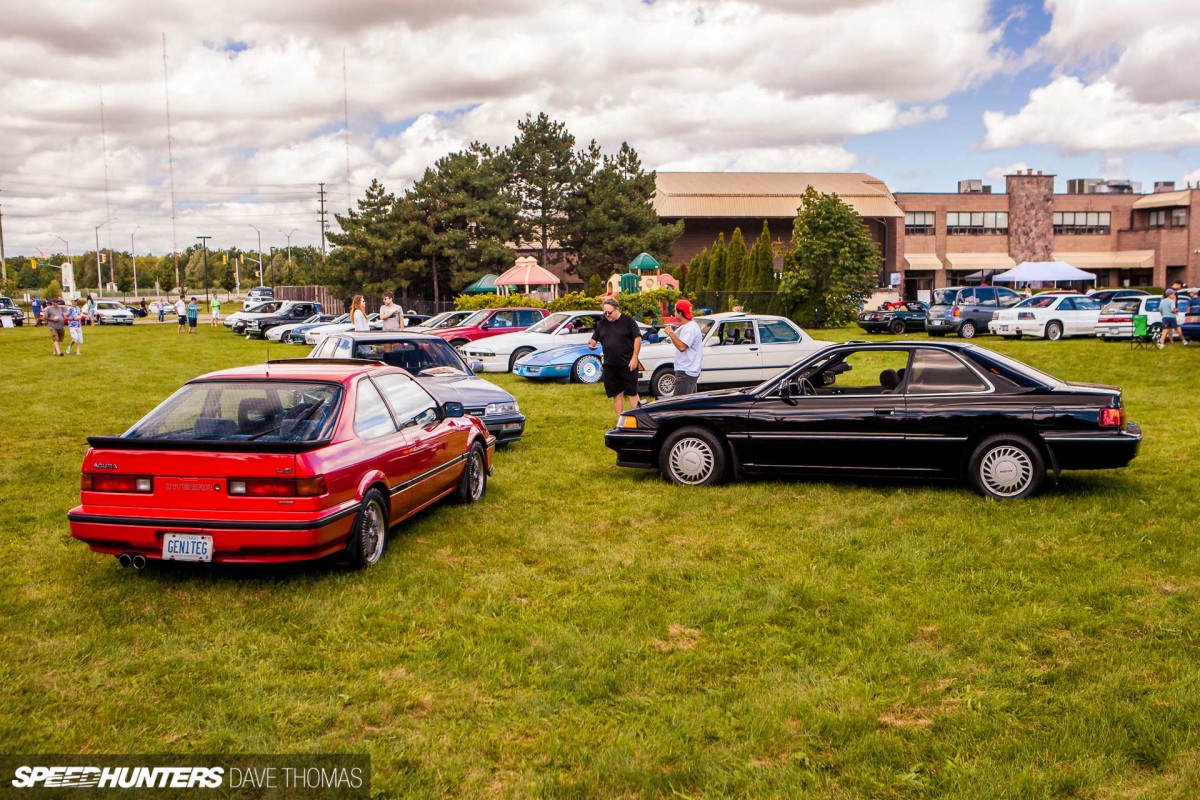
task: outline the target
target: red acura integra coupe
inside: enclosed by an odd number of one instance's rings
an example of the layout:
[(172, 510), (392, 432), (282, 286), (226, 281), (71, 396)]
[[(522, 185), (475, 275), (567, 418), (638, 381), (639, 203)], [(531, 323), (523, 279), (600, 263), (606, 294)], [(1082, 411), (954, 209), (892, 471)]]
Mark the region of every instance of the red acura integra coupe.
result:
[(124, 566), (144, 567), (148, 559), (237, 563), (266, 563), (308, 560), (343, 554), (356, 568), (371, 565), (384, 554), (390, 527), (446, 496), (470, 503), (483, 497), (496, 443), (479, 419), (464, 416), (461, 403), (439, 403), (403, 370), (374, 362), (304, 359), (218, 371), (192, 380), (121, 436), (90, 437), (81, 477), (81, 505), (68, 512), (72, 534), (98, 552), (117, 556)]

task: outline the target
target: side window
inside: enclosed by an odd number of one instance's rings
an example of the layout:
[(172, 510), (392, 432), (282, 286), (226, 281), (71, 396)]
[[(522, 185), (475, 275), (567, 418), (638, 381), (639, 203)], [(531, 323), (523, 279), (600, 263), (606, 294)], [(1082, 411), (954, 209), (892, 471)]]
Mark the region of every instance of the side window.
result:
[(354, 432), (362, 439), (368, 441), (396, 432), (394, 420), (378, 391), (369, 379), (363, 378), (358, 382), (354, 421)]
[(1092, 298), (1086, 297), (1077, 297), (1075, 300), (1076, 310), (1087, 310), (1089, 311), (1098, 310), (1101, 308), (1101, 304)]
[(574, 319), (571, 323), (573, 326), (572, 333), (589, 333), (595, 330), (596, 323), (596, 317), (590, 316), (582, 316)]
[(382, 390), (400, 422), (401, 428), (417, 425), (427, 425), (437, 421), (438, 415), (436, 402), (420, 385), (407, 376), (393, 373), (377, 377), (376, 381)]
[(517, 313), (519, 326), (523, 328), (529, 327), (542, 319), (542, 316), (532, 309), (518, 311)]
[(800, 341), (800, 333), (782, 320), (771, 320), (758, 323), (760, 341), (764, 344), (775, 343), (794, 343)]
[(1059, 310), (1070, 311), (1078, 310), (1077, 309), (1076, 303), (1074, 298), (1067, 297), (1062, 300), (1059, 306)]
[(908, 394), (923, 394), (977, 392), (986, 391), (988, 387), (984, 381), (956, 357), (949, 353), (937, 350), (917, 350), (914, 354), (906, 390)]
[(755, 344), (754, 323), (748, 319), (743, 321), (728, 322), (721, 325), (717, 335), (718, 344), (727, 346), (732, 345)]
[(958, 305), (974, 305), (976, 301), (975, 289), (966, 288), (959, 291), (958, 296), (955, 302)]
[(329, 358), (333, 357), (334, 348), (336, 347), (337, 337), (326, 337), (311, 355), (314, 358)]
[(994, 288), (980, 288), (975, 290), (976, 304), (984, 306), (997, 306), (996, 291)]
[(1147, 299), (1145, 308), (1146, 312), (1159, 312), (1161, 305), (1161, 299), (1158, 298)]
[(331, 357), (336, 358), (352, 358), (352, 353), (353, 345), (350, 339), (339, 337), (336, 341)]
[(516, 328), (516, 311), (502, 311), (493, 314), (488, 323), (490, 329)]
[(1021, 301), (1022, 299), (1021, 295), (1011, 290), (1002, 288), (995, 289), (999, 296), (1000, 304), (1004, 306), (1011, 306)]
[(904, 378), (909, 357), (907, 350), (875, 350), (853, 351), (836, 358), (821, 372), (818, 385), (836, 393), (863, 394), (895, 393)]

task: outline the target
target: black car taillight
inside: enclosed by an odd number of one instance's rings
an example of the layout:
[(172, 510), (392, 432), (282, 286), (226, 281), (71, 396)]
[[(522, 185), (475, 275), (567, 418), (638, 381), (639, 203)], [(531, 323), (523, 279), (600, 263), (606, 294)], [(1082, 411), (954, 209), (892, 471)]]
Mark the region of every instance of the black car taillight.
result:
[(1103, 428), (1121, 428), (1125, 420), (1124, 408), (1102, 408), (1100, 412), (1099, 425)]
[(145, 476), (138, 476), (81, 474), (81, 491), (133, 493), (153, 493), (153, 478)]

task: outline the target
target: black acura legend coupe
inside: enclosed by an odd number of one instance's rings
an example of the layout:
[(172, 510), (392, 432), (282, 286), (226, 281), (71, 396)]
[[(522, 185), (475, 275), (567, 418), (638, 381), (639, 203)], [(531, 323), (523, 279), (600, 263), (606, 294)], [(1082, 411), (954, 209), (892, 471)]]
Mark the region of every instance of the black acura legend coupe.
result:
[(999, 500), (1032, 496), (1047, 476), (1065, 469), (1103, 469), (1124, 467), (1136, 456), (1143, 433), (1126, 419), (1119, 387), (1063, 381), (1001, 354), (970, 343), (916, 342), (850, 343), (825, 348), (756, 387), (703, 393), (659, 401), (627, 412), (605, 436), (605, 445), (616, 451), (618, 466), (657, 468), (672, 482), (685, 485), (709, 485), (740, 474), (781, 475), (927, 476), (931, 478), (966, 479), (979, 493)]

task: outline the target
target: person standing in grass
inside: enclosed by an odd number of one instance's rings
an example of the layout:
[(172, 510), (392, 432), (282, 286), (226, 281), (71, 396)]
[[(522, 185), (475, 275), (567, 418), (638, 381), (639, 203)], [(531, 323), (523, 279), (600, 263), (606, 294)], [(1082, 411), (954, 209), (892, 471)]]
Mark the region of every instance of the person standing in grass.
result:
[(81, 355), (83, 336), (83, 326), (84, 312), (81, 306), (83, 301), (81, 299), (68, 304), (66, 310), (66, 318), (70, 342), (66, 348), (66, 354), (70, 354), (73, 345), (76, 355)]
[(175, 303), (174, 308), (178, 318), (178, 322), (177, 333), (185, 333), (187, 324), (187, 305), (182, 294)]
[(1176, 294), (1174, 290), (1168, 288), (1163, 296), (1160, 307), (1162, 318), (1162, 330), (1157, 347), (1163, 350), (1169, 338), (1173, 339), (1177, 336), (1185, 347), (1189, 344), (1183, 336), (1178, 324)]
[(669, 325), (665, 326), (664, 331), (671, 342), (679, 352), (674, 361), (675, 382), (673, 395), (678, 396), (696, 393), (701, 370), (703, 337), (697, 323), (695, 323), (691, 303), (683, 298), (676, 303), (675, 314), (686, 321), (677, 329)]
[(53, 355), (57, 357), (63, 355), (60, 349), (60, 343), (63, 338), (66, 316), (64, 310), (57, 299), (51, 299), (44, 313), (45, 319), (51, 335), (53, 347)]
[(199, 305), (196, 297), (192, 296), (190, 299), (186, 309), (187, 313), (188, 333), (195, 334), (198, 321), (199, 311)]
[(612, 398), (615, 412), (618, 422), (624, 409), (624, 398), (628, 396), (633, 408), (639, 404), (637, 385), (637, 367), (641, 341), (639, 327), (632, 317), (621, 314), (618, 299), (610, 296), (601, 301), (604, 318), (598, 321), (588, 345), (589, 349), (595, 350), (599, 344), (603, 349), (602, 378), (607, 396)]
[(96, 310), (95, 312), (96, 305), (94, 297), (89, 294), (86, 305), (86, 316), (87, 324), (94, 324), (96, 319)]
[(350, 319), (354, 331), (369, 331), (369, 325), (365, 309), (364, 299), (362, 295), (355, 295), (352, 299), (350, 314)]
[(35, 327), (41, 326), (43, 323), (43, 304), (41, 300), (35, 297), (32, 301), (32, 313), (35, 320)]
[(211, 296), (209, 305), (210, 305), (210, 328), (216, 328), (220, 319), (220, 309), (221, 305), (219, 300), (215, 294)]

